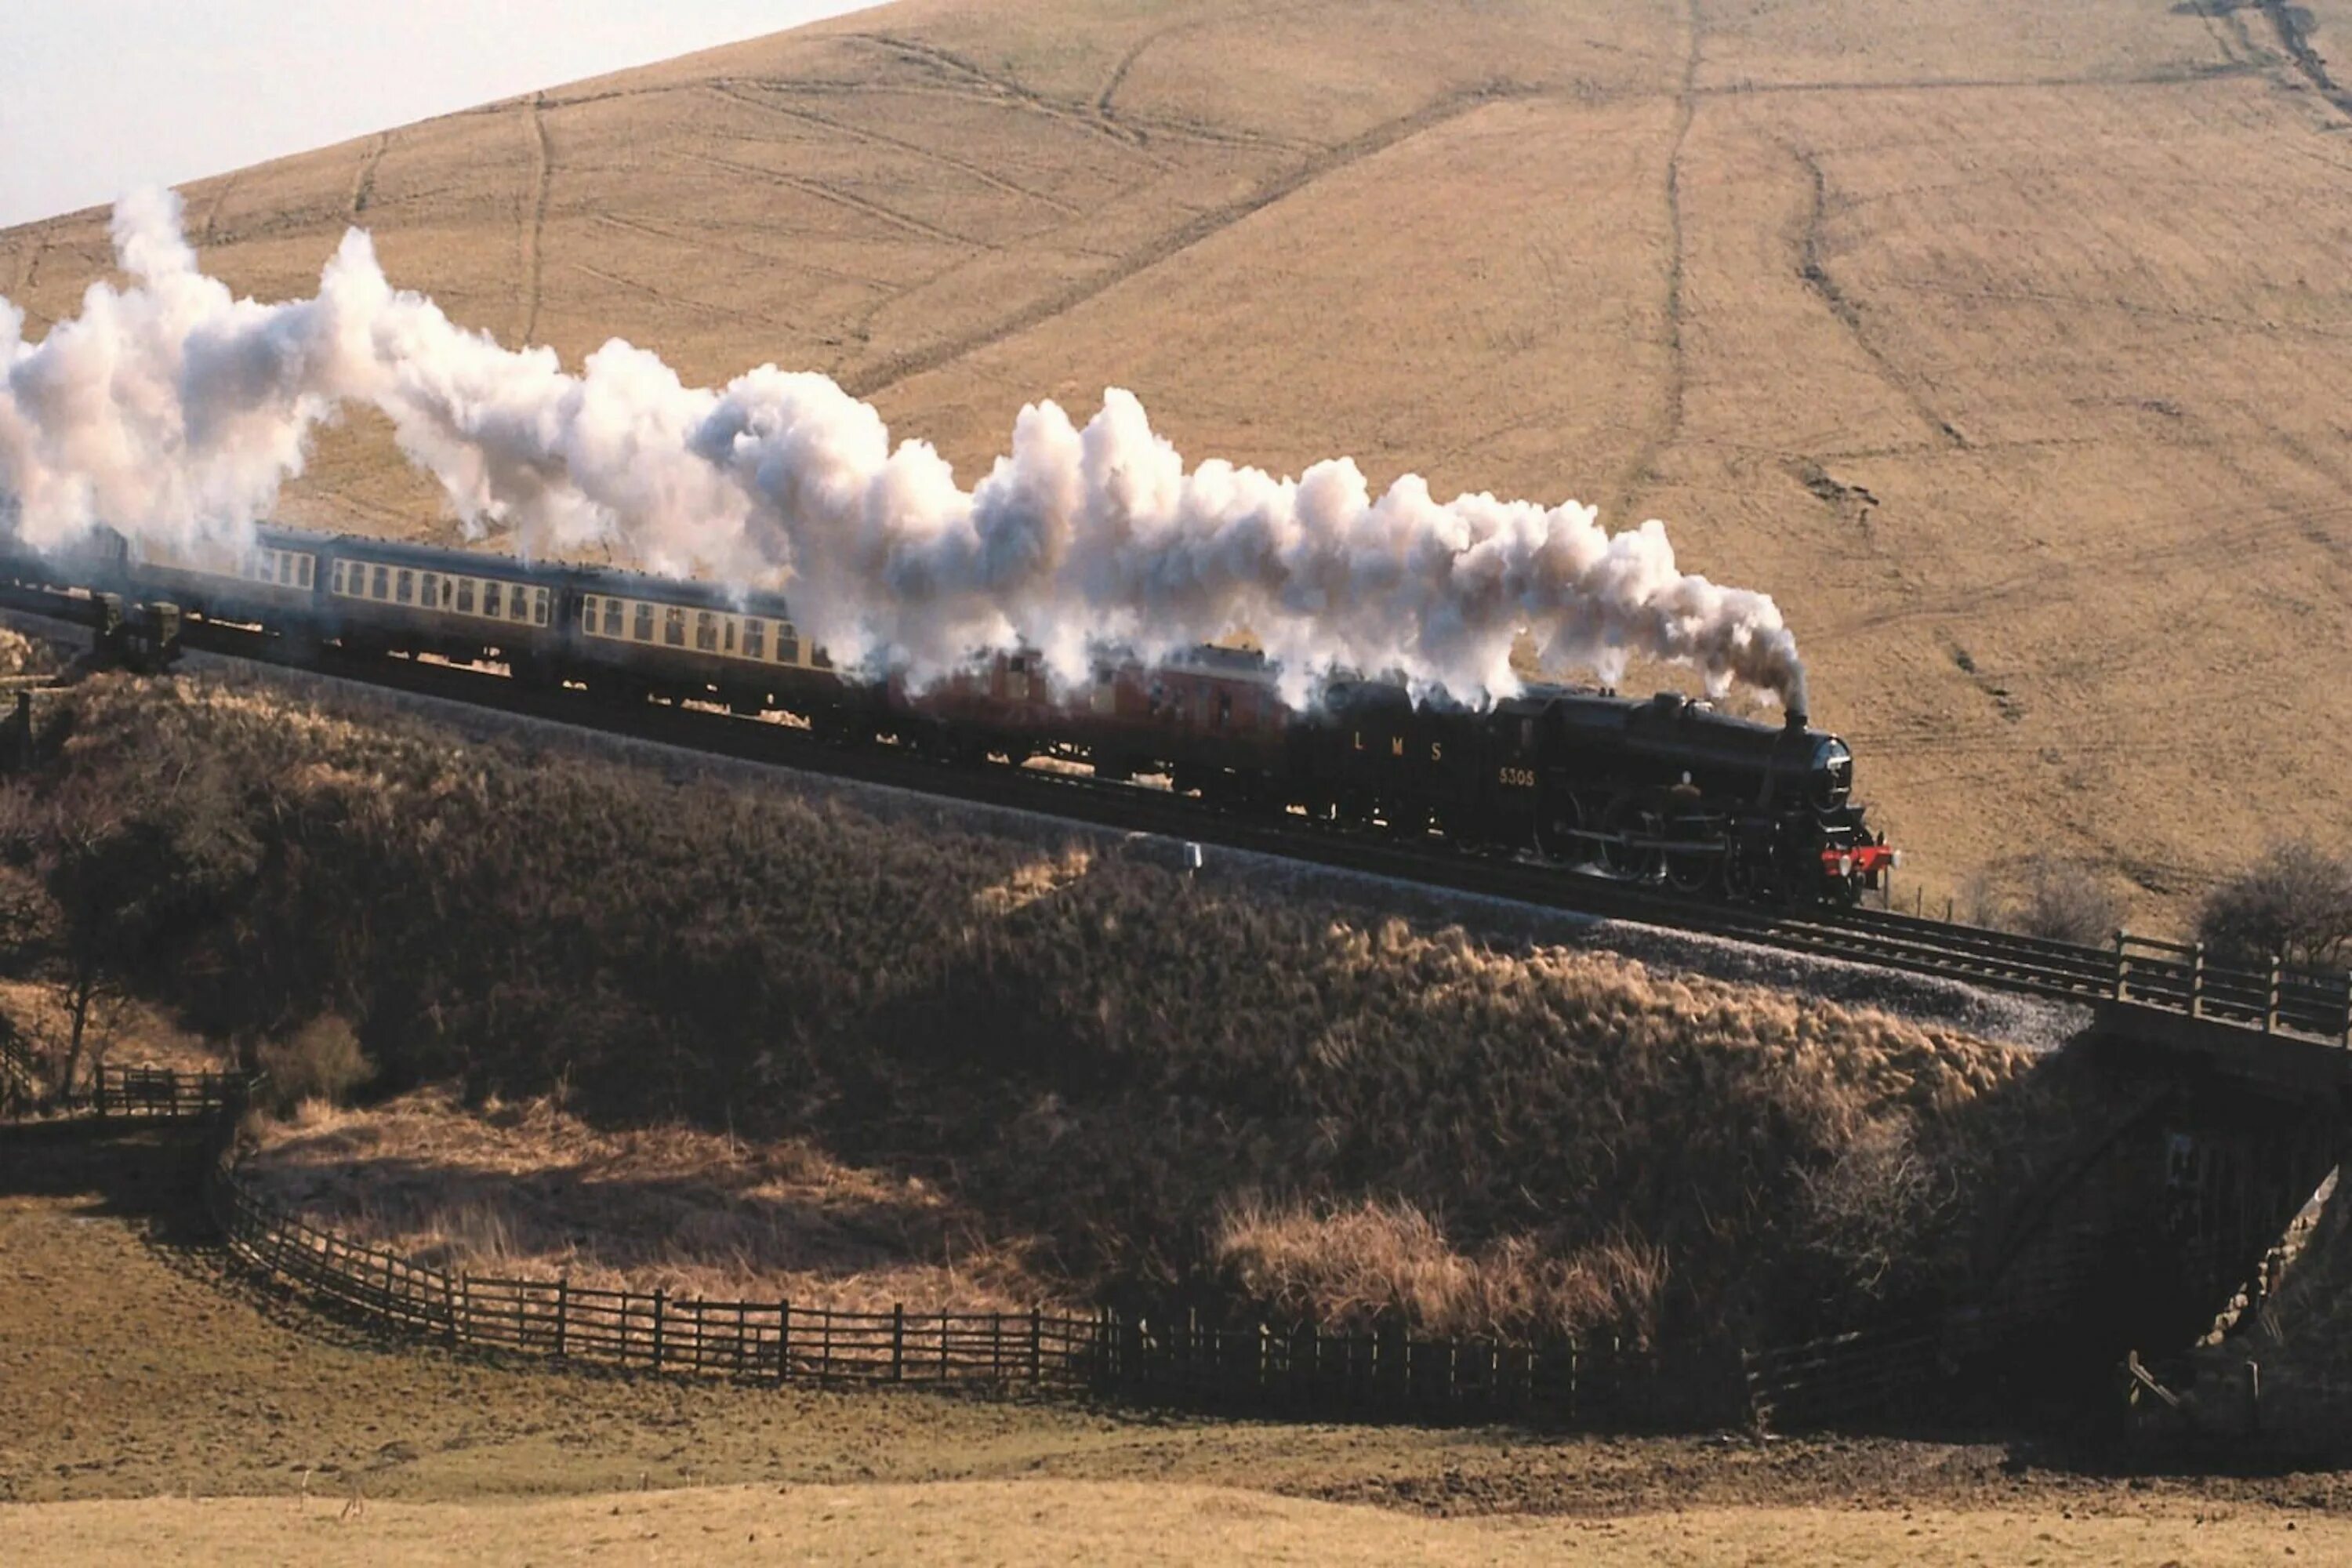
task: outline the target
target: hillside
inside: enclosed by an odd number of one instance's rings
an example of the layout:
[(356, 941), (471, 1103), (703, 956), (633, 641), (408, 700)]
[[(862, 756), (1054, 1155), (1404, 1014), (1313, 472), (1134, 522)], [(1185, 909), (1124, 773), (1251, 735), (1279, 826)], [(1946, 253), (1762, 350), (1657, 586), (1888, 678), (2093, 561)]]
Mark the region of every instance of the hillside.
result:
[[(263, 298), (308, 292), (344, 225), (371, 226), (395, 280), (433, 293), (460, 321), (578, 357), (614, 333), (657, 349), (691, 379), (719, 379), (763, 361), (826, 371), (971, 472), (999, 448), (1022, 402), (1048, 394), (1085, 413), (1108, 384), (1135, 389), (1181, 449), (1287, 469), (1351, 451), (1376, 483), (1414, 468), (1437, 488), (1595, 500), (1615, 522), (1667, 518), (1686, 565), (1777, 596), (1811, 656), (1818, 719), (1847, 733), (1930, 899), (2028, 848), (2087, 858), (2134, 887), (2138, 919), (2167, 918), (2244, 849), (2280, 834), (2339, 834), (2352, 795), (2335, 739), (2352, 717), (2351, 435), (2336, 396), (2352, 296), (2340, 258), (2352, 177), (2339, 133), (2350, 118), (2327, 61), (2347, 6), (2097, 0), (2027, 9), (1984, 0), (1555, 4), (917, 2), (304, 153), (190, 188), (190, 221), (208, 267)], [(325, 440), (289, 514), (399, 534), (446, 529), (371, 420)], [(0, 234), (0, 289), (44, 329), (107, 264), (102, 214)]]
[(283, 1199), (415, 1251), (659, 1280), (675, 1265), (802, 1300), (1161, 1299), (1351, 1324), (1391, 1315), (1446, 1333), (1625, 1332), (1685, 1345), (1771, 1342), (1951, 1288), (1988, 1214), (2071, 1137), (2081, 1083), (2062, 1060), (1892, 1013), (1255, 885), (1245, 874), (1189, 879), (1110, 837), (802, 794), (784, 778), (546, 731), (499, 736), (267, 680), (102, 679), (78, 687), (44, 716), (37, 768), (0, 797), (0, 900), (68, 954), (299, 1090), (314, 1025), (349, 1019), (376, 1095), (446, 1082), (462, 1092), (378, 1106), (350, 1121), (306, 1113), (261, 1163)]

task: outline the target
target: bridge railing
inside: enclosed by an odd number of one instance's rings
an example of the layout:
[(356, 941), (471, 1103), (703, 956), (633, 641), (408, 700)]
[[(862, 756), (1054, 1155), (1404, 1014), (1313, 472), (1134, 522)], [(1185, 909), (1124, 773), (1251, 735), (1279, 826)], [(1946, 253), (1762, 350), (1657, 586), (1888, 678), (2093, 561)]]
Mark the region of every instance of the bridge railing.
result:
[(2263, 970), (2248, 970), (2212, 964), (2203, 943), (2174, 942), (2118, 931), (2113, 941), (2113, 999), (2182, 1011), (2189, 1016), (2256, 1028), (2266, 1034), (2285, 1032), (2338, 1041), (2352, 1048), (2352, 973), (2287, 966), (2275, 954)]

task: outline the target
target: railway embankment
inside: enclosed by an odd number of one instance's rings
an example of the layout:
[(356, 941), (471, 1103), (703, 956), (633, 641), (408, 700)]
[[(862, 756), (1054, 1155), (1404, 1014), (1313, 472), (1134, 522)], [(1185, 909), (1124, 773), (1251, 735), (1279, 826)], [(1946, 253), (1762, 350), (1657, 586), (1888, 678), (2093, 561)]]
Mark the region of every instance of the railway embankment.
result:
[(1728, 1344), (1785, 1339), (1949, 1292), (1989, 1205), (2063, 1142), (2071, 1080), (2026, 1049), (1929, 1019), (1440, 918), (1431, 910), (1171, 870), (1154, 847), (982, 831), (960, 810), (810, 797), (676, 753), (589, 752), (528, 731), (504, 737), (261, 681), (89, 681), (45, 709), (35, 765), (13, 791), (14, 870), (28, 895), (134, 910), (110, 973), (205, 1034), (257, 1047), (329, 1013), (352, 1020), (383, 1096), (442, 1083), (461, 1108), (561, 1096), (566, 1112), (600, 1130), (674, 1121), (779, 1148), (792, 1140), (889, 1183), (921, 1182), (963, 1216), (957, 1250), (1011, 1258), (1065, 1299), (1184, 1298), (1206, 1311), (1524, 1336), (1550, 1331)]

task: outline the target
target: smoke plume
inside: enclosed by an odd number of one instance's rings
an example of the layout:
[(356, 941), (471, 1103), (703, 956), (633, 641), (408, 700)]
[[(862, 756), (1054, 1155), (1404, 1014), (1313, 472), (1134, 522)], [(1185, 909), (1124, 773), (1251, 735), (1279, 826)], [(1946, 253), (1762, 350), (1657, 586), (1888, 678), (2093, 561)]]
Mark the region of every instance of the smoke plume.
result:
[(130, 287), (91, 286), (78, 315), (27, 343), (20, 310), (0, 299), (0, 521), (34, 547), (57, 547), (101, 521), (145, 541), (235, 540), (271, 510), (317, 426), (355, 405), (387, 415), (405, 456), (435, 479), (470, 531), (506, 530), (524, 554), (563, 558), (604, 545), (656, 570), (788, 586), (797, 621), (844, 664), (897, 663), (920, 677), (959, 665), (982, 648), (1030, 643), (1064, 679), (1084, 679), (1094, 647), (1120, 644), (1148, 657), (1248, 628), (1297, 685), (1334, 666), (1391, 672), (1461, 695), (1510, 693), (1513, 638), (1528, 633), (1547, 668), (1591, 669), (1612, 680), (1634, 655), (1696, 668), (1717, 693), (1737, 683), (1801, 708), (1803, 674), (1791, 636), (1770, 598), (1681, 572), (1661, 523), (1609, 535), (1592, 508), (1462, 496), (1442, 503), (1412, 475), (1375, 496), (1351, 459), (1320, 461), (1294, 480), (1212, 458), (1189, 470), (1130, 394), (1114, 389), (1083, 426), (1049, 401), (1022, 409), (1007, 453), (968, 491), (929, 444), (892, 441), (880, 416), (823, 375), (758, 368), (717, 389), (687, 386), (656, 355), (614, 340), (569, 374), (549, 348), (512, 350), (451, 322), (428, 298), (391, 287), (364, 232), (348, 231), (310, 299), (257, 304), (204, 274), (181, 231), (177, 197), (158, 192), (125, 200), (112, 216), (113, 245)]

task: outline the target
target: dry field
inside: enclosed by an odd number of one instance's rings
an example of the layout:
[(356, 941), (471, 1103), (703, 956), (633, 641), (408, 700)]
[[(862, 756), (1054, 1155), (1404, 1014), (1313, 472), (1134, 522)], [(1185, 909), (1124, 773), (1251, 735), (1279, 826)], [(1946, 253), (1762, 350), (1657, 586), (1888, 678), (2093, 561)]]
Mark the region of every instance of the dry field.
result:
[(2179, 1507), (2093, 1519), (2042, 1508), (1975, 1511), (1813, 1508), (1702, 1509), (1595, 1519), (1504, 1517), (1405, 1521), (1372, 1509), (1200, 1486), (1059, 1481), (1004, 1481), (887, 1486), (709, 1489), (488, 1504), (371, 1503), (353, 1510), (347, 1500), (158, 1500), (36, 1505), (0, 1515), (0, 1549), (52, 1564), (109, 1563), (159, 1548), (175, 1563), (237, 1564), (256, 1559), (375, 1565), (443, 1563), (458, 1554), (489, 1568), (558, 1561), (771, 1564), (785, 1550), (794, 1562), (1017, 1564), (1359, 1563), (1532, 1565), (1570, 1562), (1591, 1568), (1690, 1568), (1735, 1561), (1750, 1568), (1824, 1568), (1897, 1563), (1928, 1568), (1989, 1563), (2158, 1564), (2194, 1562), (2210, 1568), (2340, 1559), (2352, 1550), (2352, 1521), (2259, 1509), (2212, 1515)]
[[(1595, 500), (1620, 521), (1668, 518), (1689, 564), (1776, 594), (1811, 653), (1819, 719), (1848, 732), (1930, 899), (2024, 847), (2089, 858), (2133, 889), (2139, 921), (2164, 921), (2248, 847), (2286, 833), (2339, 837), (2352, 797), (2339, 736), (2352, 713), (2351, 431), (2338, 397), (2352, 298), (2341, 256), (2352, 216), (2351, 115), (2330, 58), (2352, 24), (2342, 0), (2088, 0), (2031, 7), (1984, 0), (1605, 0), (911, 3), (390, 132), (196, 184), (188, 210), (209, 264), (261, 296), (304, 292), (346, 223), (373, 227), (393, 274), (509, 342), (546, 341), (572, 361), (614, 333), (656, 347), (698, 380), (770, 362), (831, 372), (972, 472), (1026, 399), (1048, 394), (1086, 408), (1108, 383), (1135, 388), (1181, 447), (1286, 468), (1349, 450), (1376, 479), (1419, 468), (1438, 485)], [(445, 531), (434, 502), (365, 419), (324, 440), (291, 514), (404, 535)], [(0, 235), (0, 292), (29, 306), (37, 332), (106, 265), (100, 217), (81, 214)]]
[(774, 1560), (780, 1543), (818, 1561), (1550, 1561), (1785, 1563), (2031, 1562), (2328, 1562), (2352, 1549), (2352, 1484), (2332, 1475), (2194, 1479), (2069, 1468), (2062, 1453), (1877, 1438), (1802, 1441), (1548, 1438), (1523, 1432), (1207, 1422), (1136, 1413), (884, 1394), (848, 1395), (573, 1373), (378, 1344), (225, 1279), (209, 1252), (190, 1248), (186, 1150), (146, 1137), (107, 1144), (54, 1127), (0, 1134), (0, 1561), (77, 1563), (145, 1555), (173, 1562), (530, 1560)]

